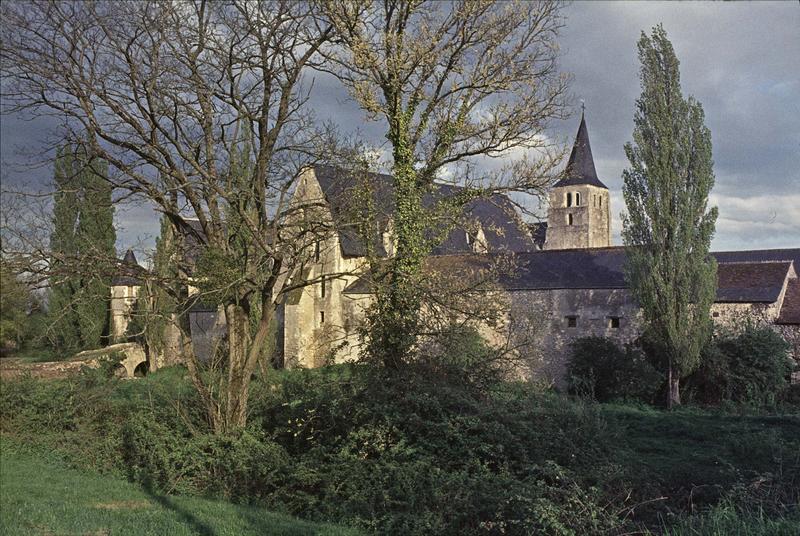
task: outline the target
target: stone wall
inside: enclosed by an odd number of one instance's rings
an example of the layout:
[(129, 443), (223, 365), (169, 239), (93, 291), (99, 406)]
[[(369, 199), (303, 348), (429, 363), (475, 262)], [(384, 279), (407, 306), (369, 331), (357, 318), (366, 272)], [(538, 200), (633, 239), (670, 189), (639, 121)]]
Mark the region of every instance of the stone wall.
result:
[[(629, 292), (623, 289), (552, 289), (548, 290), (521, 290), (510, 292), (511, 297), (514, 338), (518, 340), (528, 339), (527, 354), (527, 360), (530, 365), (526, 377), (536, 382), (563, 388), (567, 359), (570, 352), (569, 344), (576, 339), (589, 336), (602, 336), (614, 338), (622, 344), (634, 340), (639, 333), (640, 313)], [(539, 326), (532, 326), (529, 321), (520, 322), (525, 317), (538, 318)], [(530, 333), (534, 330), (539, 334), (531, 341)]]
[[(565, 371), (570, 352), (569, 344), (576, 339), (589, 336), (600, 336), (612, 338), (622, 344), (634, 341), (639, 336), (642, 320), (641, 311), (627, 289), (556, 289), (546, 290), (511, 291), (514, 337), (519, 340), (526, 337), (530, 340), (526, 351), (521, 344), (521, 352), (526, 352), (526, 361), (531, 365), (525, 378), (560, 388), (565, 387)], [(777, 303), (714, 303), (711, 310), (716, 329), (737, 330), (750, 322), (772, 327), (792, 345), (792, 356), (796, 361), (800, 355), (800, 325), (780, 326), (775, 324), (779, 309)], [(538, 310), (541, 318), (539, 326), (520, 320), (535, 314)], [(538, 333), (534, 338), (529, 337), (532, 332)]]

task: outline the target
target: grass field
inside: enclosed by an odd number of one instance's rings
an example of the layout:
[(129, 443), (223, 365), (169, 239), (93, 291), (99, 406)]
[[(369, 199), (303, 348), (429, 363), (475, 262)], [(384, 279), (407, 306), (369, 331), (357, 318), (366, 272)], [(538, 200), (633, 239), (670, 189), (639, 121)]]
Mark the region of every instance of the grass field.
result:
[(313, 535), (328, 536), (357, 534), (354, 530), (306, 522), (258, 508), (196, 498), (169, 496), (153, 493), (125, 481), (70, 469), (55, 461), (46, 461), (19, 452), (5, 443), (0, 452), (0, 533), (4, 535), (171, 535), (205, 535), (212, 536), (257, 534), (262, 535)]
[[(504, 488), (488, 487), (497, 475), (486, 471), (474, 476), (464, 470), (473, 459), (506, 460), (521, 472), (536, 464), (558, 463), (569, 480), (598, 493), (594, 500), (624, 524), (621, 533), (679, 536), (800, 536), (800, 412), (793, 406), (766, 408), (731, 405), (715, 408), (685, 407), (669, 412), (634, 402), (598, 404), (551, 394), (529, 393), (512, 384), (477, 402), (460, 393), (444, 392), (437, 398), (417, 385), (420, 396), (387, 404), (367, 396), (354, 402), (348, 389), (350, 369), (276, 372), (276, 384), (288, 391), (255, 390), (253, 429), (266, 435), (249, 435), (248, 442), (221, 441), (205, 433), (185, 370), (176, 366), (135, 381), (107, 380), (94, 371), (66, 380), (38, 380), (26, 377), (3, 383), (0, 396), (0, 534), (206, 534), (355, 534), (354, 529), (312, 523), (265, 510), (202, 497), (236, 497), (300, 516), (360, 527), (371, 534), (437, 534), (461, 522), (461, 516), (493, 518), (481, 510), (487, 502), (505, 500)], [(524, 492), (553, 498), (553, 511), (572, 523), (575, 510), (565, 507), (563, 489), (544, 479)], [(373, 424), (371, 414), (398, 426), (391, 448), (373, 438), (383, 438), (383, 421)], [(124, 480), (152, 481), (128, 470), (140, 461), (161, 492)], [(294, 422), (313, 418), (317, 435), (297, 438)], [(475, 523), (463, 523), (448, 533), (457, 535), (486, 533)], [(440, 466), (449, 467), (446, 480), (426, 480)], [(567, 524), (564, 534), (592, 534)], [(189, 434), (182, 428), (187, 422), (199, 428)], [(571, 487), (569, 498), (587, 499)], [(378, 451), (363, 451), (364, 444), (381, 447)]]

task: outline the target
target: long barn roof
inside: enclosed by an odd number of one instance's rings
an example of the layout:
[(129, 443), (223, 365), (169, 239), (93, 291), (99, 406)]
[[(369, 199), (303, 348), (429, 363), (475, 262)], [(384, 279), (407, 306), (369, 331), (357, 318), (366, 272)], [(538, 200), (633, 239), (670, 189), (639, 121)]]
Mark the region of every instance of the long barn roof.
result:
[[(604, 248), (536, 251), (516, 254), (509, 261), (509, 269), (501, 271), (498, 279), (501, 286), (508, 290), (599, 289), (624, 289), (628, 287), (624, 276), (625, 247), (608, 247)], [(773, 303), (778, 299), (784, 283), (793, 263), (795, 268), (800, 267), (800, 249), (778, 249), (711, 253), (718, 261), (718, 279), (717, 302), (746, 303), (758, 302)], [(490, 270), (498, 260), (497, 256), (485, 255), (453, 255), (429, 259), (429, 267), (436, 270), (453, 270), (467, 277)], [(349, 286), (344, 292), (356, 294), (368, 293), (370, 286), (367, 279), (363, 278)]]

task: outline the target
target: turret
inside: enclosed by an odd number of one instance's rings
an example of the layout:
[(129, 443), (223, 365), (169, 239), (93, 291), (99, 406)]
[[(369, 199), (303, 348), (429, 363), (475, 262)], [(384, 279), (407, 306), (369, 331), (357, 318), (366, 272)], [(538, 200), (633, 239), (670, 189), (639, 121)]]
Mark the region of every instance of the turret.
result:
[(111, 336), (114, 341), (122, 341), (125, 337), (126, 331), (130, 320), (130, 316), (141, 286), (141, 280), (130, 274), (142, 270), (132, 250), (128, 249), (121, 263), (120, 273), (112, 279), (111, 290)]

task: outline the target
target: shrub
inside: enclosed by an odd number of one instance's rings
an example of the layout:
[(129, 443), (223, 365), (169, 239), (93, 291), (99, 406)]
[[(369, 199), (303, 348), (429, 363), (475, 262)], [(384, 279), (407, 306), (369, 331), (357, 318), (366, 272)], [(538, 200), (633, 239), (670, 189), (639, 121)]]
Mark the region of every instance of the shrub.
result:
[(650, 363), (642, 350), (632, 345), (627, 345), (623, 350), (613, 339), (593, 336), (577, 339), (571, 344), (572, 352), (567, 365), (567, 375), (570, 392), (590, 397), (603, 402), (615, 399), (635, 399), (651, 402), (663, 380), (662, 376)]
[(602, 507), (597, 493), (575, 476), (578, 466), (588, 473), (605, 470), (609, 453), (609, 426), (591, 408), (545, 400), (518, 386), (490, 391), (447, 371), (438, 376), (428, 365), (406, 367), (399, 373), (370, 368), (350, 367), (284, 373), (279, 386), (267, 388), (255, 407), (265, 412), (259, 420), (268, 435), (292, 452), (292, 479), (266, 499), (268, 505), (310, 518), (348, 523), (378, 534), (555, 534), (596, 533), (616, 525), (616, 518)]
[(779, 395), (788, 385), (787, 378), (791, 371), (791, 363), (788, 356), (789, 345), (781, 336), (768, 327), (747, 326), (738, 334), (716, 336), (704, 350), (700, 366), (686, 382), (686, 388), (692, 398), (702, 403), (717, 404), (723, 401), (761, 405), (775, 403)]
[(739, 536), (797, 536), (800, 525), (800, 512), (785, 512), (777, 515), (765, 512), (761, 507), (750, 505), (741, 505), (729, 499), (724, 499), (719, 504), (701, 511), (694, 515), (685, 515), (676, 519), (670, 524), (665, 524), (660, 533), (666, 536), (725, 535), (732, 534)]
[(122, 435), (124, 460), (130, 480), (139, 482), (149, 489), (164, 493), (190, 493), (224, 498), (241, 502), (259, 501), (274, 494), (276, 489), (282, 485), (289, 459), (285, 450), (265, 437), (263, 432), (247, 430), (235, 436), (221, 436), (204, 433), (182, 436), (160, 422), (156, 422), (146, 412), (134, 416), (124, 425)]
[(73, 430), (78, 426), (78, 413), (80, 402), (80, 393), (74, 383), (41, 381), (28, 376), (13, 380), (4, 380), (0, 392), (0, 426), (3, 432), (31, 434), (46, 433), (55, 433)]
[(421, 344), (410, 366), (418, 372), (429, 374), (446, 382), (459, 383), (474, 389), (486, 389), (506, 379), (518, 364), (516, 355), (504, 348), (492, 348), (473, 325), (449, 324)]

